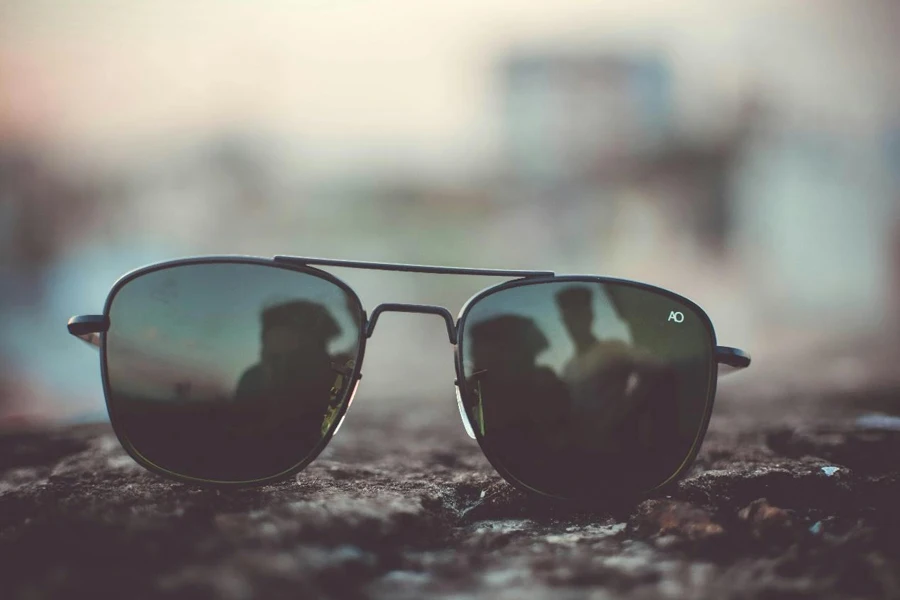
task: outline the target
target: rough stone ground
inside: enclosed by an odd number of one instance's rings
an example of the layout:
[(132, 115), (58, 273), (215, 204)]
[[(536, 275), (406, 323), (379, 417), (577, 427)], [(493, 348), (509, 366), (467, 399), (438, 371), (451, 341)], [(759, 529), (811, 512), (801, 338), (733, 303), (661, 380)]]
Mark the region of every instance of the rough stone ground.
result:
[(421, 405), (396, 403), (391, 410), (373, 409), (378, 400), (359, 397), (331, 448), (295, 480), (255, 490), (216, 492), (165, 481), (142, 470), (124, 454), (107, 425), (0, 433), (0, 598), (303, 598), (755, 598), (900, 597), (900, 430), (891, 419), (858, 419), (862, 415), (900, 413), (900, 385), (862, 370), (824, 369), (817, 386), (747, 384), (751, 377), (721, 390), (712, 427), (695, 468), (670, 494), (629, 506), (593, 510), (537, 500), (512, 489), (495, 474), (463, 431), (452, 399)]

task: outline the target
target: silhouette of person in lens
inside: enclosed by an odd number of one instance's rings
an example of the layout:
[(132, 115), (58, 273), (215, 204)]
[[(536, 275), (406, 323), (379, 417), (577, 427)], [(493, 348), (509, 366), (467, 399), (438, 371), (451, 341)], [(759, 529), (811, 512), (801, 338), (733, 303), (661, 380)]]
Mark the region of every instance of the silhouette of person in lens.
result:
[(530, 318), (514, 315), (501, 315), (472, 326), (472, 374), (469, 383), (480, 400), (475, 412), (481, 418), (485, 439), (505, 455), (506, 467), (514, 469), (516, 464), (541, 477), (549, 476), (555, 463), (551, 456), (564, 443), (567, 436), (565, 429), (567, 417), (570, 411), (568, 390), (551, 369), (536, 365), (537, 356), (550, 346), (547, 338)]
[[(630, 369), (631, 352), (628, 344), (620, 340), (599, 340), (593, 330), (595, 318), (593, 304), (593, 293), (588, 287), (572, 286), (557, 293), (556, 300), (563, 322), (576, 351), (564, 367), (563, 377), (573, 391), (574, 408), (585, 416), (589, 413), (599, 415), (603, 410), (603, 403), (598, 401), (602, 389), (598, 389), (597, 384), (603, 383), (617, 390), (625, 383)], [(602, 370), (603, 380), (598, 382), (596, 375)]]
[[(298, 456), (296, 449), (303, 447), (311, 450), (320, 441), (323, 421), (327, 412), (337, 374), (333, 369), (333, 360), (328, 351), (328, 343), (340, 335), (340, 328), (325, 306), (309, 301), (297, 300), (267, 308), (262, 313), (261, 354), (259, 363), (249, 368), (240, 378), (235, 395), (241, 422), (236, 425), (246, 432), (254, 431), (261, 444), (270, 444), (274, 449), (280, 442), (289, 443), (294, 449), (291, 455)], [(268, 435), (268, 439), (258, 437), (261, 433)]]
[(675, 426), (674, 388), (668, 369), (639, 348), (617, 339), (599, 339), (594, 332), (593, 293), (589, 287), (571, 286), (558, 293), (556, 299), (563, 322), (575, 348), (575, 352), (564, 368), (564, 378), (573, 395), (572, 427), (574, 444), (601, 461), (605, 458), (614, 461), (618, 468), (627, 471), (641, 463), (650, 464), (656, 454), (671, 448), (669, 438)]

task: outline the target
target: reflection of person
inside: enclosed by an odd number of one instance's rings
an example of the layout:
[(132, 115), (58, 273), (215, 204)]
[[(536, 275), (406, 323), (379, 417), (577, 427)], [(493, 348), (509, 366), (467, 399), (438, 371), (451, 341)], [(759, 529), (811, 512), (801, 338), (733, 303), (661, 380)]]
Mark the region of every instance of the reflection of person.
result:
[[(627, 385), (630, 369), (632, 352), (628, 344), (620, 340), (599, 340), (593, 330), (594, 325), (593, 294), (589, 287), (567, 287), (556, 295), (556, 300), (564, 324), (576, 350), (564, 368), (563, 377), (572, 390), (576, 409), (585, 417), (589, 413), (598, 418), (611, 407), (613, 398)], [(602, 378), (597, 377), (602, 372)]]
[(546, 337), (531, 319), (513, 315), (502, 315), (476, 324), (472, 329), (472, 375), (470, 385), (478, 391), (480, 415), (485, 437), (490, 442), (494, 442), (514, 460), (519, 460), (533, 470), (547, 460), (546, 451), (557, 446), (567, 438), (566, 420), (570, 411), (568, 391), (552, 370), (536, 365), (537, 356), (548, 347), (549, 343)]
[(564, 377), (568, 380), (576, 380), (581, 378), (584, 372), (592, 371), (592, 356), (598, 349), (602, 349), (602, 344), (593, 331), (594, 316), (592, 303), (593, 299), (591, 291), (585, 287), (569, 287), (558, 293), (556, 299), (567, 331), (575, 347), (575, 355), (569, 360), (564, 369)]
[(637, 348), (653, 349), (654, 354), (668, 353), (672, 349), (677, 347), (680, 341), (680, 336), (671, 335), (671, 326), (667, 323), (668, 307), (664, 313), (660, 313), (660, 302), (658, 296), (630, 286), (620, 285), (610, 285), (605, 287), (605, 292), (610, 305), (620, 319), (626, 323), (631, 335), (632, 345)]
[(267, 308), (262, 314), (261, 354), (259, 363), (249, 368), (240, 378), (235, 395), (241, 413), (248, 422), (242, 424), (245, 430), (261, 428), (270, 432), (278, 431), (292, 437), (299, 437), (297, 444), (307, 444), (312, 448), (321, 436), (321, 427), (327, 411), (333, 385), (337, 376), (332, 367), (333, 360), (328, 351), (329, 342), (340, 334), (339, 326), (326, 308), (314, 302), (297, 300)]
[[(600, 340), (594, 332), (593, 292), (586, 286), (567, 287), (557, 294), (556, 298), (563, 322), (575, 347), (575, 353), (564, 368), (564, 378), (573, 395), (572, 429), (575, 442), (588, 451), (603, 451), (637, 457), (656, 448), (666, 449), (675, 426), (674, 390), (670, 370), (647, 353), (621, 340)], [(631, 331), (633, 323), (627, 319), (626, 324)]]

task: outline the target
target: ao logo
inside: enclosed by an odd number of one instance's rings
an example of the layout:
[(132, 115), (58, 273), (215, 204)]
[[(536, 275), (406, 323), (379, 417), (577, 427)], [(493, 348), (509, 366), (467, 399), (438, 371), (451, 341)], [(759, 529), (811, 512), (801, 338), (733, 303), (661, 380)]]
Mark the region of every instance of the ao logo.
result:
[(677, 312), (673, 311), (669, 313), (668, 321), (670, 322), (683, 323), (685, 317), (682, 312)]

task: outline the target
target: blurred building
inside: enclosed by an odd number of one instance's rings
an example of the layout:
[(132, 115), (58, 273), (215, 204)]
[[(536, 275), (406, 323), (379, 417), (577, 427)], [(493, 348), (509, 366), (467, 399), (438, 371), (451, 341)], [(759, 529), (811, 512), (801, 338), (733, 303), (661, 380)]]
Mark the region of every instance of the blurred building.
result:
[[(698, 139), (677, 120), (675, 84), (679, 75), (662, 52), (552, 51), (539, 52), (514, 51), (499, 69), (504, 110), (506, 160), (511, 194), (532, 198), (534, 204), (546, 206), (562, 225), (558, 233), (563, 240), (579, 240), (581, 244), (568, 248), (568, 253), (605, 257), (625, 253), (646, 254), (648, 238), (656, 240), (660, 254), (677, 245), (693, 245), (692, 254), (709, 253), (724, 261), (731, 227), (731, 197), (727, 183), (741, 149), (748, 123), (743, 119), (717, 136)], [(606, 267), (618, 266), (603, 258)]]
[(673, 132), (671, 70), (661, 55), (637, 56), (590, 52), (562, 52), (550, 50), (542, 52), (515, 51), (500, 67), (508, 160), (515, 175), (539, 186), (605, 179), (611, 183), (633, 162), (642, 160), (663, 148)]

